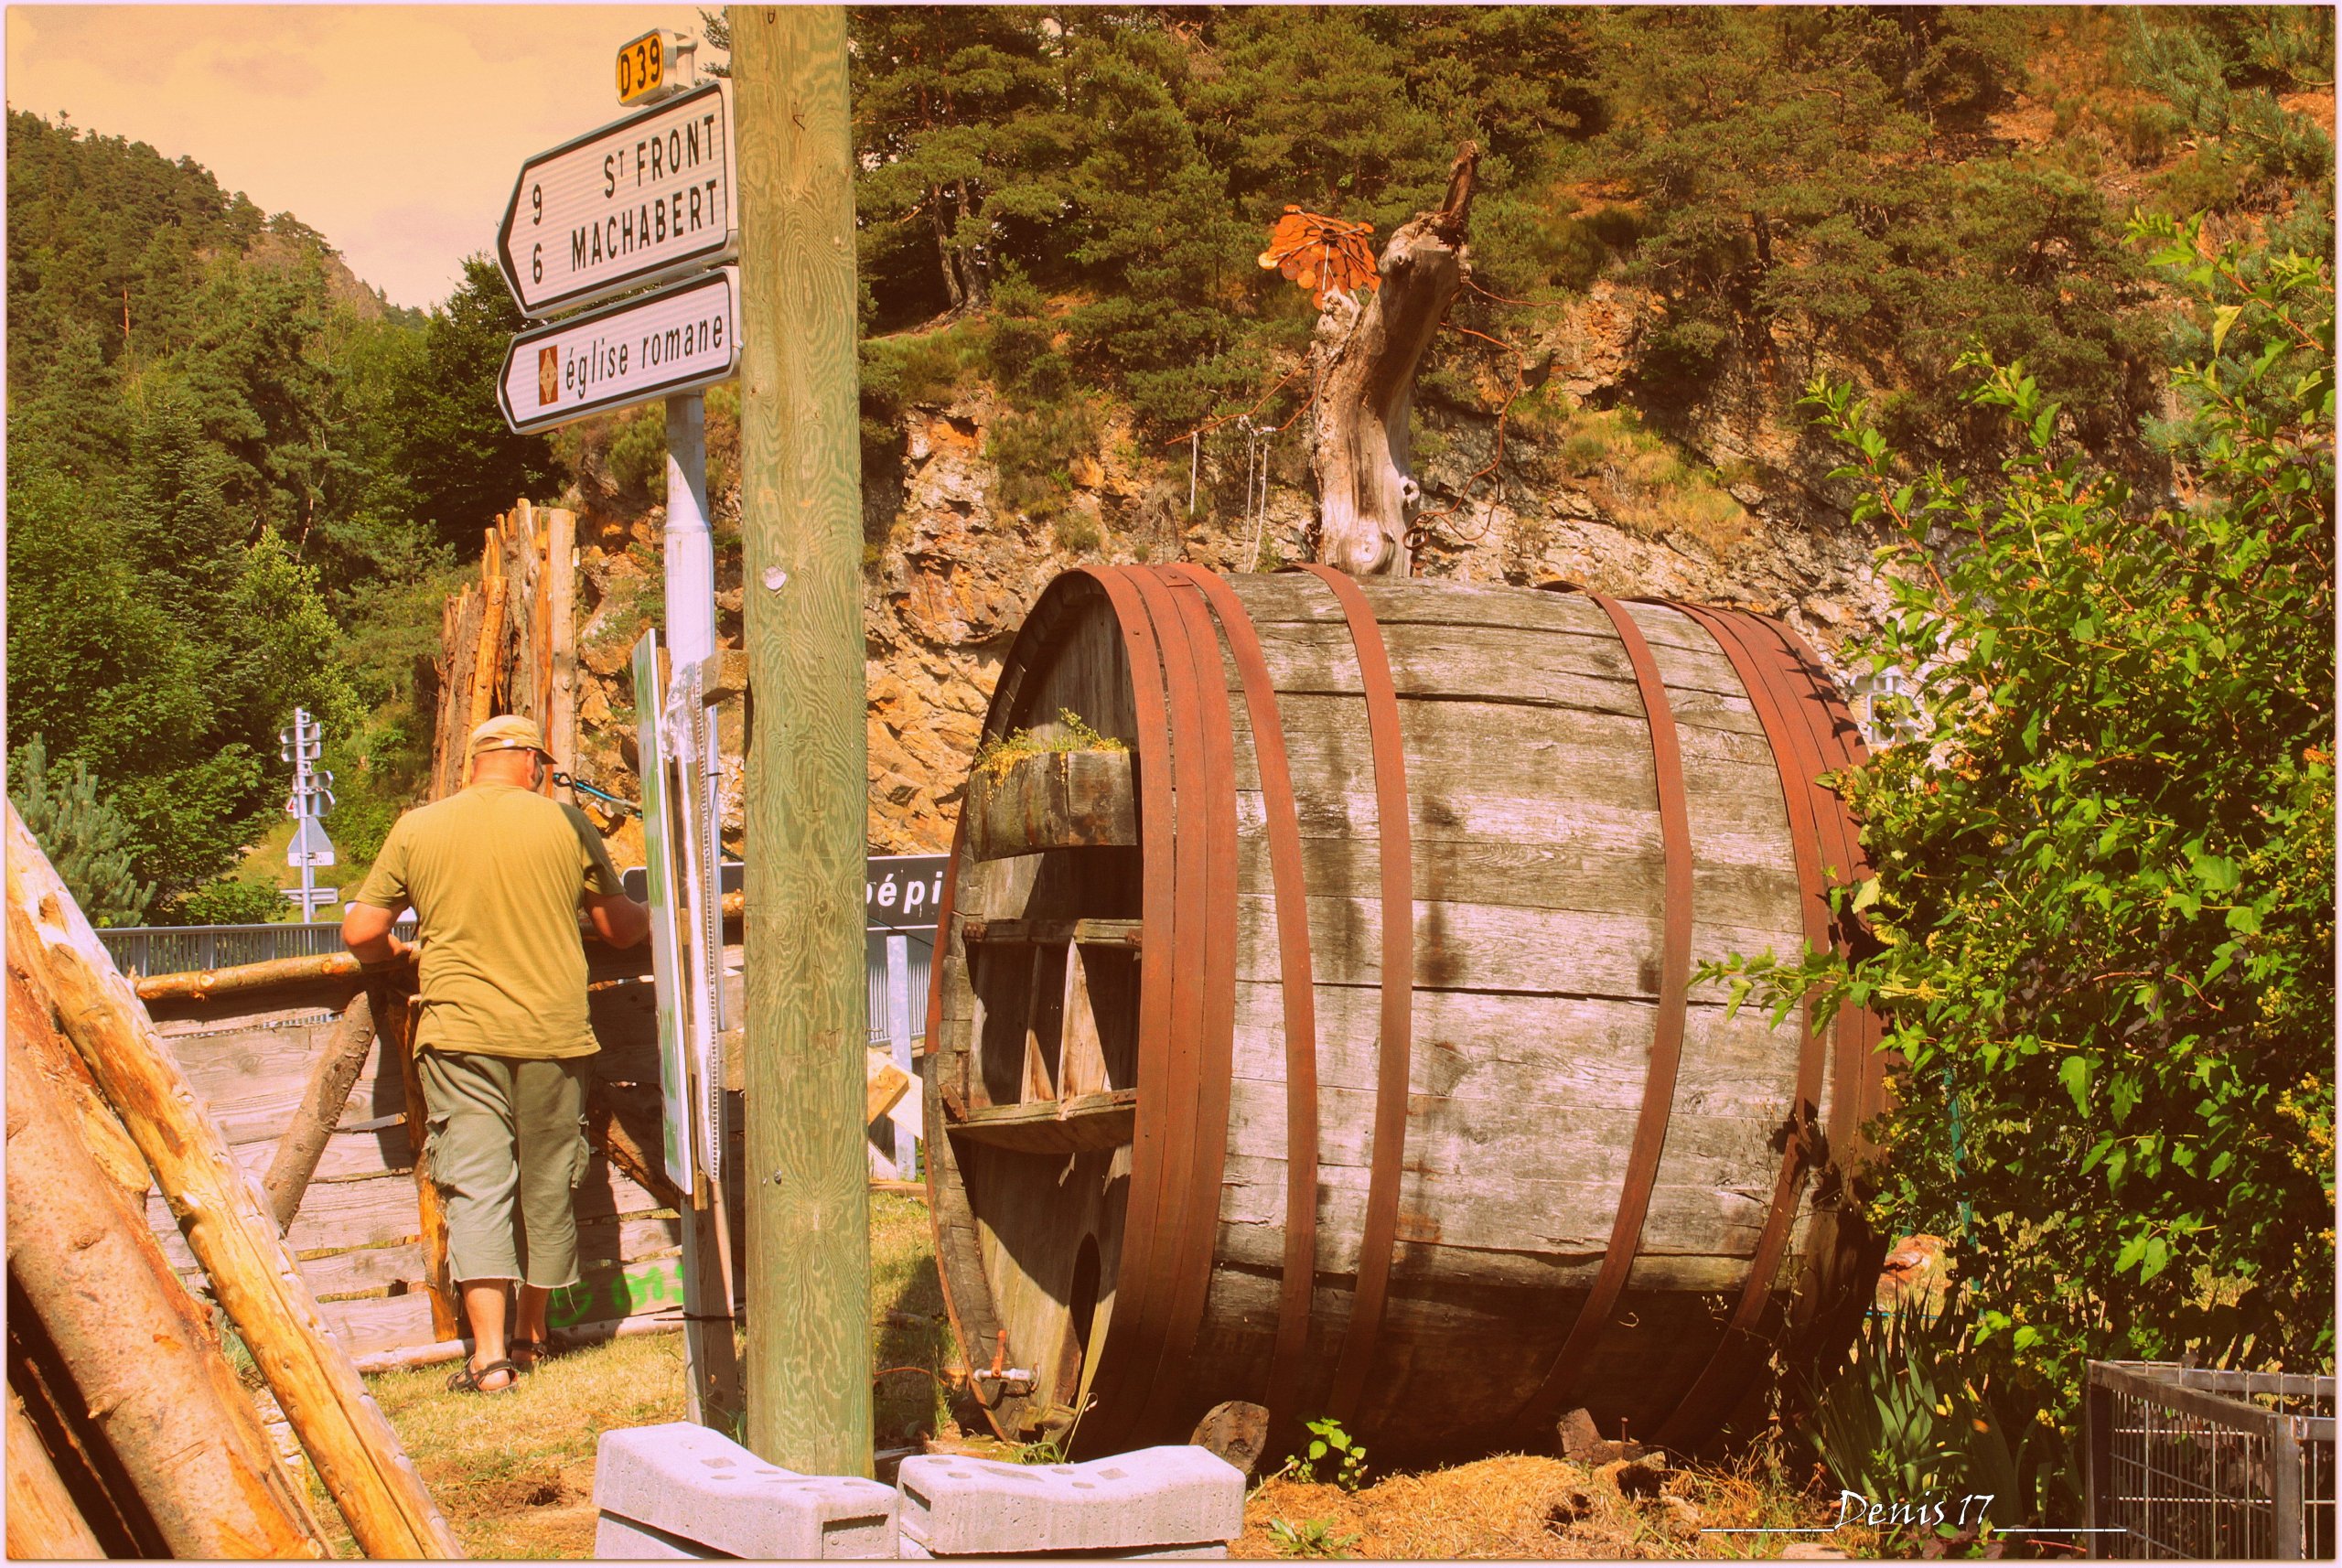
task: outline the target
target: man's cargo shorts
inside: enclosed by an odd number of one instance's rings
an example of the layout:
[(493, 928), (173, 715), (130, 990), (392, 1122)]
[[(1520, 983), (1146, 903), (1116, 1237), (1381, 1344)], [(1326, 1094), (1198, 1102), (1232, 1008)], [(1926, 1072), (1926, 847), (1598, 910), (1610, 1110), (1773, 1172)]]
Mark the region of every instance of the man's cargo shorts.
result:
[(515, 1058), (425, 1048), (416, 1058), (427, 1112), (426, 1168), (445, 1200), (452, 1273), (457, 1281), (515, 1279), (550, 1290), (573, 1283), (580, 1277), (574, 1197), (591, 1154), (584, 1131), (584, 1089), (590, 1058)]

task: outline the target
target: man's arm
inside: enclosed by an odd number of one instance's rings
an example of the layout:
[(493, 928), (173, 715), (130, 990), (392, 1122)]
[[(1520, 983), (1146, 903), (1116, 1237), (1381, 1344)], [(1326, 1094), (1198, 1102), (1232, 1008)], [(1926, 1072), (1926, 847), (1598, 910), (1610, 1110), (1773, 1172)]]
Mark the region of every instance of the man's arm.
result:
[(620, 894), (602, 895), (588, 893), (583, 898), (586, 915), (596, 933), (610, 947), (623, 949), (645, 940), (650, 927), (649, 906)]
[(349, 904), (340, 932), (346, 946), (365, 965), (385, 964), (403, 957), (413, 949), (392, 933), (397, 918), (392, 910), (369, 903), (354, 902)]

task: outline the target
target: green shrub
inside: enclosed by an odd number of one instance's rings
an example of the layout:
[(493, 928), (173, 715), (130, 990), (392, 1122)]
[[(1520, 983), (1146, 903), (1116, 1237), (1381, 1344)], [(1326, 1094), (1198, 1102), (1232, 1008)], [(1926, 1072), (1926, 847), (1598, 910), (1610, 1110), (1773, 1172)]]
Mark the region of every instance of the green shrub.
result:
[(175, 912), (187, 925), (222, 925), (263, 923), (285, 918), (292, 907), (285, 901), (274, 884), (245, 878), (220, 878), (191, 890), (179, 900)]
[(1780, 1017), (1801, 1000), (1877, 1008), (1905, 1086), (1880, 1129), (1875, 1224), (1949, 1234), (1966, 1213), (1974, 1362), (2072, 1427), (2089, 1358), (2190, 1359), (2213, 1366), (2330, 1371), (2334, 1350), (2334, 282), (2326, 254), (2200, 247), (2198, 226), (2148, 219), (2132, 235), (2194, 305), (2171, 452), (2184, 503), (2147, 504), (2064, 444), (2061, 411), (2019, 367), (1967, 360), (1986, 377), (1973, 397), (2008, 420), (2019, 446), (1990, 489), (1933, 471), (1908, 480), (1846, 391), (1817, 381), (1808, 395), (1852, 457), (1855, 522), (1886, 522), (1892, 614), (1846, 655), (1908, 674), (1928, 726), (1841, 780), (1877, 875), (1834, 896), (1872, 939), (1860, 952), (1726, 962), (1709, 972), (1758, 983)]
[(8, 791), (31, 835), (40, 846), (84, 916), (94, 927), (135, 926), (144, 919), (156, 890), (153, 882), (140, 883), (133, 874), (132, 825), (100, 791), (97, 779), (80, 759), (64, 769), (51, 768), (43, 736), (35, 733), (9, 761)]

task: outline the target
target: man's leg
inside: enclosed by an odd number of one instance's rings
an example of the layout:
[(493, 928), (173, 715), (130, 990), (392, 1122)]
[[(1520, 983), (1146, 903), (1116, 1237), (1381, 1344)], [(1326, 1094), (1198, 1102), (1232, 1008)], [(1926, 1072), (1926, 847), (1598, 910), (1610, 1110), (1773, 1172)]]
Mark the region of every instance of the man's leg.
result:
[[(506, 1282), (500, 1280), (463, 1281), (461, 1291), (465, 1314), (474, 1335), (475, 1351), (468, 1364), (477, 1375), (478, 1369), (507, 1359), (506, 1325)], [(508, 1386), (515, 1374), (500, 1369), (478, 1379), (482, 1389), (491, 1391)]]
[(548, 1336), (547, 1313), (551, 1291), (575, 1283), (580, 1275), (574, 1194), (588, 1156), (583, 1124), (586, 1058), (515, 1062), (514, 1112), (519, 1176), (521, 1276), (514, 1336), (521, 1341), (542, 1345)]
[[(469, 1365), (474, 1370), (507, 1358), (505, 1286), (521, 1274), (514, 1237), (514, 1203), (519, 1182), (511, 1101), (511, 1063), (502, 1058), (425, 1049), (417, 1058), (428, 1117), (429, 1171), (445, 1201), (448, 1229), (451, 1272), (459, 1282), (463, 1308), (475, 1342)], [(485, 1381), (490, 1389), (503, 1386), (510, 1374), (499, 1370)]]
[[(551, 1289), (523, 1283), (519, 1285), (512, 1337), (516, 1344), (534, 1348), (545, 1345), (549, 1337), (548, 1312)], [(532, 1348), (513, 1358), (524, 1367), (533, 1364), (539, 1351)]]

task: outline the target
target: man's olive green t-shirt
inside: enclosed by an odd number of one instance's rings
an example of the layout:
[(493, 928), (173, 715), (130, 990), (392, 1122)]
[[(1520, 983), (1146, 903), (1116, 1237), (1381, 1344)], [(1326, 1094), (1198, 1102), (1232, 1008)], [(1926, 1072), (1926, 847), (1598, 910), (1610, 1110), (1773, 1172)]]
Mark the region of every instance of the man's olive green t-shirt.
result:
[(417, 917), (422, 1009), (415, 1046), (511, 1058), (559, 1058), (592, 1054), (599, 1048), (587, 1019), (587, 972), (577, 915), (582, 894), (617, 895), (622, 886), (598, 833), (581, 811), (515, 785), (478, 784), (400, 817), (355, 899), (394, 911), (412, 904)]

